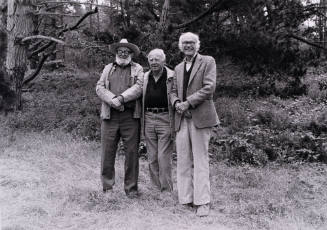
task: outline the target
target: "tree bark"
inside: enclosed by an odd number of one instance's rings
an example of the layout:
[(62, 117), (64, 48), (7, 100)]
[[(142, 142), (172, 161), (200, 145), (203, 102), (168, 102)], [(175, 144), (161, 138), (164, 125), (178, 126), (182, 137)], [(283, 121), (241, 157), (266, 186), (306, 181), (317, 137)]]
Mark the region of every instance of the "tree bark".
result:
[(327, 33), (326, 28), (327, 30), (326, 19), (326, 9), (327, 3), (326, 5), (327, 1), (326, 0), (322, 0), (320, 1), (321, 7), (321, 14), (320, 18), (321, 22), (321, 41), (324, 48), (326, 48), (327, 38)]
[[(97, 33), (101, 32), (100, 31), (100, 10), (97, 14)], [(98, 0), (96, 0), (96, 4), (98, 5)]]
[(34, 0), (8, 0), (7, 19), (8, 40), (7, 49), (6, 65), (7, 71), (12, 83), (13, 90), (15, 91), (16, 95), (15, 109), (19, 111), (22, 107), (22, 85), (25, 73), (27, 69), (28, 62), (27, 53), (26, 47), (21, 44), (20, 39), (26, 37), (33, 35), (34, 25), (32, 15), (28, 13), (33, 10), (33, 6)]
[(166, 29), (167, 25), (167, 21), (170, 5), (170, 0), (165, 0), (162, 8), (162, 11), (160, 19), (160, 26), (159, 26), (161, 31), (164, 31)]
[[(92, 15), (90, 15), (89, 20), (89, 26), (91, 33), (94, 33), (93, 23), (93, 19)], [(92, 11), (93, 0), (90, 0), (89, 11)]]

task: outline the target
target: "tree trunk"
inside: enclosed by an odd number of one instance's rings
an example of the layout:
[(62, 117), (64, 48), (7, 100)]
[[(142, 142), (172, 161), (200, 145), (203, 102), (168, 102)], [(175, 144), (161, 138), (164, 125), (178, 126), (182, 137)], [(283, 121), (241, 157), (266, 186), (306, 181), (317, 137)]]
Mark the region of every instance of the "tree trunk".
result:
[(322, 26), (321, 31), (322, 38), (321, 36), (322, 45), (325, 49), (327, 46), (326, 47), (327, 40), (327, 33), (326, 29), (327, 29), (326, 23), (327, 9), (326, 11), (327, 3), (326, 5), (327, 1), (325, 0), (321, 0), (321, 7), (322, 11), (321, 14), (322, 12), (321, 21), (322, 23), (321, 28)]
[[(97, 33), (101, 32), (100, 31), (100, 8), (99, 11), (97, 14)], [(99, 4), (98, 0), (96, 0), (96, 4), (99, 5)]]
[(126, 16), (126, 25), (128, 29), (130, 26), (130, 13), (129, 0), (125, 0), (125, 6), (124, 4)]
[[(93, 22), (93, 18), (91, 14), (89, 17), (89, 24), (90, 32), (93, 33), (94, 33)], [(94, 3), (93, 0), (90, 0), (89, 11), (92, 11), (92, 7), (93, 5), (92, 4)]]
[(164, 31), (166, 29), (167, 25), (167, 19), (169, 11), (170, 5), (170, 0), (165, 0), (162, 8), (162, 11), (160, 19), (160, 26), (159, 26), (161, 31)]
[(32, 35), (34, 30), (34, 26), (33, 19), (29, 11), (33, 11), (33, 4), (34, 0), (8, 0), (7, 19), (8, 41), (7, 47), (6, 68), (12, 83), (12, 87), (16, 94), (15, 110), (20, 110), (22, 107), (22, 84), (27, 67), (28, 62), (27, 57), (27, 52), (26, 47), (22, 45), (18, 40)]

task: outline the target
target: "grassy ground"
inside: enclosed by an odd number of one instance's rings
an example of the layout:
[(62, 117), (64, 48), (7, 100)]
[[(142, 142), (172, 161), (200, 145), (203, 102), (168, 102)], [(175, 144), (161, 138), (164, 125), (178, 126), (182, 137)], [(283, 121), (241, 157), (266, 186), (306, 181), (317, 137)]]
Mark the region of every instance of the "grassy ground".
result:
[[(195, 216), (195, 210), (182, 207), (178, 204), (176, 191), (171, 195), (158, 193), (150, 185), (146, 162), (141, 159), (139, 184), (141, 195), (138, 199), (128, 199), (123, 192), (123, 157), (119, 156), (116, 163), (117, 180), (113, 192), (102, 194), (99, 177), (100, 149), (100, 143), (77, 139), (68, 134), (61, 132), (46, 133), (34, 132), (24, 133), (19, 131), (12, 133), (7, 129), (0, 126), (0, 188), (1, 225), (3, 230), (40, 229), (174, 229), (272, 229), (280, 230), (285, 229), (327, 229), (327, 166), (322, 164), (301, 164), (277, 165), (271, 164), (262, 168), (242, 166), (229, 166), (222, 162), (211, 164), (211, 185), (212, 197), (211, 212), (209, 217), (199, 218)], [(175, 185), (176, 185), (175, 171), (173, 172)]]

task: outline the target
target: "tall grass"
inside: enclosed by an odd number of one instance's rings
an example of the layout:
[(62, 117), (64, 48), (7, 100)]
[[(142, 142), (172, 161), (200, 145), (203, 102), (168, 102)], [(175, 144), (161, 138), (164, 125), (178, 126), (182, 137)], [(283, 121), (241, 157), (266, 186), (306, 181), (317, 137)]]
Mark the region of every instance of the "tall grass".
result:
[[(105, 194), (101, 192), (100, 177), (100, 143), (82, 140), (61, 132), (43, 133), (12, 131), (1, 126), (0, 141), (0, 184), (1, 188), (0, 201), (3, 229), (141, 229), (267, 229), (324, 229), (327, 224), (327, 186), (326, 182), (327, 170), (326, 165), (314, 164), (299, 165), (295, 164), (280, 166), (270, 164), (263, 168), (227, 166), (223, 163), (215, 163), (211, 165), (211, 189), (212, 193), (211, 212), (210, 216), (205, 218), (196, 218), (194, 209), (185, 208), (178, 204), (176, 190), (172, 194), (160, 193), (151, 186), (149, 180), (147, 163), (141, 159), (139, 185), (141, 194), (138, 199), (128, 199), (123, 192), (123, 176), (124, 160), (122, 156), (118, 156), (116, 163), (116, 184), (113, 191)], [(176, 189), (176, 173), (174, 165), (174, 183)]]

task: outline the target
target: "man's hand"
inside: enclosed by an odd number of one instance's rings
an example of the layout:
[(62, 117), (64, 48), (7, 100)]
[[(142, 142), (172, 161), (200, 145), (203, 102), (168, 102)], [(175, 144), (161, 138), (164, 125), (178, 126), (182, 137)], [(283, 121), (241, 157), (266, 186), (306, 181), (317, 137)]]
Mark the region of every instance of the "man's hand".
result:
[(183, 101), (185, 102), (180, 102), (176, 103), (175, 107), (177, 112), (177, 113), (181, 114), (185, 112), (190, 106), (189, 102), (187, 101)]
[(116, 108), (116, 109), (120, 107), (121, 105), (121, 104), (120, 100), (116, 97), (112, 99), (112, 107)]

